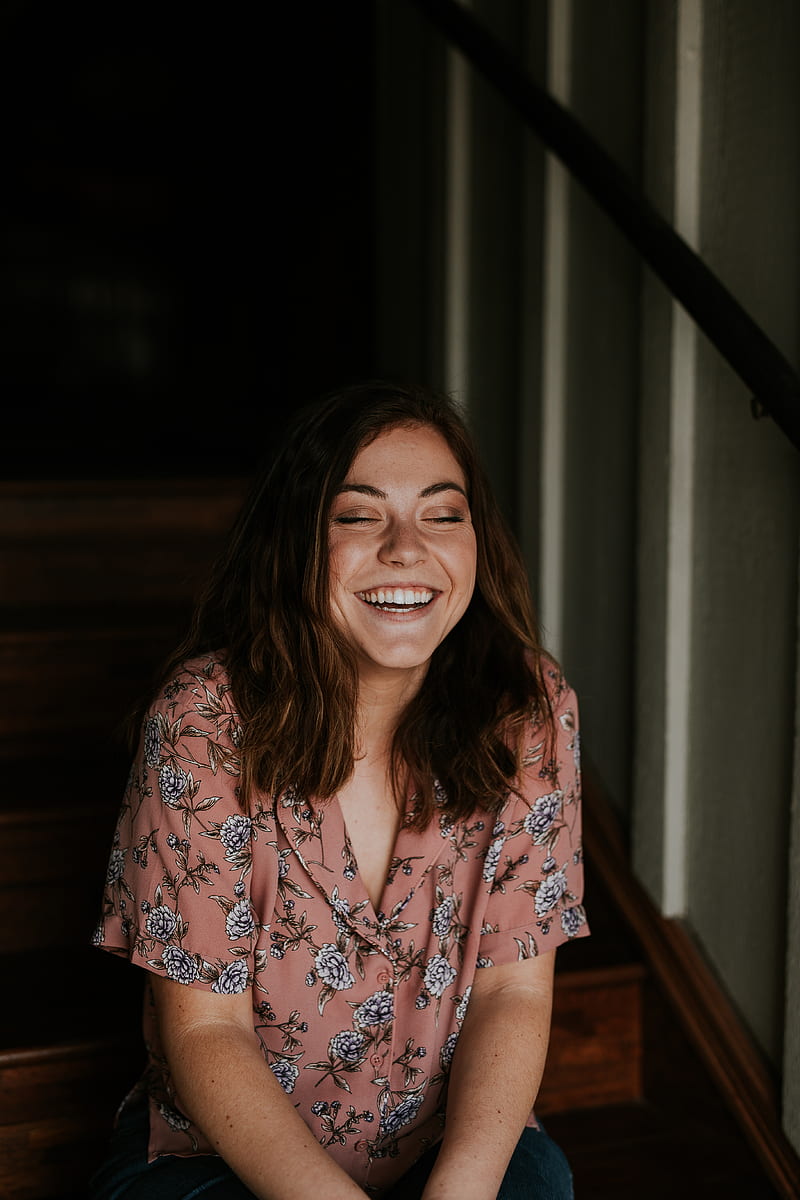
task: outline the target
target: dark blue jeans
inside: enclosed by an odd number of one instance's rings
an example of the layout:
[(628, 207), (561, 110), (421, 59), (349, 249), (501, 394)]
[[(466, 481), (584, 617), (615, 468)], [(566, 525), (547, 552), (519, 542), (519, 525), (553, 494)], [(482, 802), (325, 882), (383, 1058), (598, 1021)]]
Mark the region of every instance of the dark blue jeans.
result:
[[(218, 1155), (204, 1155), (191, 1158), (164, 1156), (152, 1163), (147, 1163), (148, 1122), (146, 1100), (139, 1098), (127, 1104), (114, 1131), (106, 1158), (90, 1182), (89, 1200), (254, 1200), (253, 1196)], [(564, 1154), (544, 1130), (526, 1129), (515, 1150), (496, 1200), (573, 1200), (571, 1172)], [(398, 1182), (385, 1200), (418, 1200), (436, 1157), (437, 1147), (425, 1154)]]

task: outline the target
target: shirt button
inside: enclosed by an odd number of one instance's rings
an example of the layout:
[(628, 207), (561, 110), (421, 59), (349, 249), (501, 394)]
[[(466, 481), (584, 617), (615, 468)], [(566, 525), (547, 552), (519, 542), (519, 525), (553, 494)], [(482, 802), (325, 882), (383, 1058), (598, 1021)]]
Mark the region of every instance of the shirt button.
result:
[(389, 973), (385, 970), (381, 970), (377, 976), (377, 980), (380, 985), (385, 985), (389, 982), (391, 977)]
[(378, 1054), (374, 1054), (370, 1056), (370, 1062), (373, 1067), (379, 1067), (382, 1063), (382, 1056)]

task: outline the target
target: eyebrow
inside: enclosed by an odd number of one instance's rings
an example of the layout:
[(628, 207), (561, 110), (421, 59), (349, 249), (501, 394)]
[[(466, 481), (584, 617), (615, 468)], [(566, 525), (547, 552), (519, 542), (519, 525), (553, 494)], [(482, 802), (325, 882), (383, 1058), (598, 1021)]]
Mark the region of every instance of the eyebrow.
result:
[[(456, 491), (467, 499), (465, 490), (457, 483), (453, 481), (442, 481), (430, 485), (421, 490), (418, 498), (426, 498), (447, 491)], [(342, 494), (348, 492), (353, 492), (379, 499), (387, 499), (387, 493), (370, 485), (354, 483), (345, 483), (338, 490), (337, 494)]]

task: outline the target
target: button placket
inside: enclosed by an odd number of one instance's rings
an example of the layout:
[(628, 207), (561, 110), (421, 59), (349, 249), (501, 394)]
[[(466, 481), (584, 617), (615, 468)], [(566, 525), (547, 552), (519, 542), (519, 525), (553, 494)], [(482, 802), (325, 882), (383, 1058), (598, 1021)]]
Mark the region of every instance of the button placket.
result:
[[(394, 1052), (394, 1031), (396, 1023), (396, 1014), (393, 1013), (389, 1021), (381, 1024), (381, 1035), (374, 1045), (368, 1059), (377, 1081), (381, 1081), (384, 1085), (388, 1084)], [(377, 991), (394, 995), (396, 982), (392, 961), (384, 961), (381, 965), (375, 963), (374, 986)], [(383, 1039), (388, 1031), (389, 1041)], [(385, 949), (380, 952), (385, 956)]]

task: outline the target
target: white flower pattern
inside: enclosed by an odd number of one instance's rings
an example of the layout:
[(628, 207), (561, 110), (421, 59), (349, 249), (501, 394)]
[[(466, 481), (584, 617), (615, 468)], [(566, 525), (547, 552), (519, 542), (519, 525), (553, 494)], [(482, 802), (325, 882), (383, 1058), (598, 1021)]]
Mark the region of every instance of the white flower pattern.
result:
[[(583, 907), (577, 714), (574, 696), (556, 670), (550, 673), (551, 696), (557, 716), (557, 752), (553, 762), (526, 761), (522, 796), (511, 796), (500, 814), (482, 812), (454, 821), (444, 811), (424, 834), (402, 825), (379, 914), (373, 912), (346, 846), (343, 820), (336, 801), (316, 807), (291, 790), (245, 814), (238, 802), (238, 751), (242, 733), (222, 664), (211, 658), (191, 662), (153, 705), (144, 722), (140, 752), (131, 770), (109, 858), (102, 910), (92, 941), (186, 986), (252, 996), (253, 1026), (268, 1065), (311, 1129), (371, 1195), (387, 1190), (440, 1127), (447, 1080), (477, 970), (517, 960), (520, 942), (538, 953), (590, 932)], [(210, 1149), (201, 1132), (177, 1109), (157, 1030), (145, 1009), (154, 1144), (160, 1153), (193, 1154)], [(447, 796), (437, 780), (436, 803), (446, 810)]]

